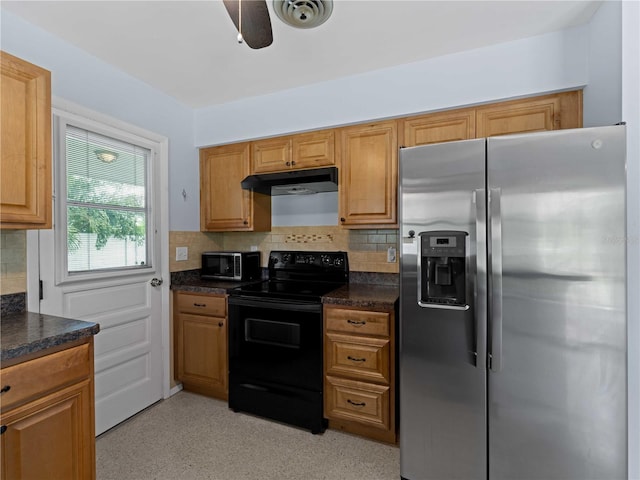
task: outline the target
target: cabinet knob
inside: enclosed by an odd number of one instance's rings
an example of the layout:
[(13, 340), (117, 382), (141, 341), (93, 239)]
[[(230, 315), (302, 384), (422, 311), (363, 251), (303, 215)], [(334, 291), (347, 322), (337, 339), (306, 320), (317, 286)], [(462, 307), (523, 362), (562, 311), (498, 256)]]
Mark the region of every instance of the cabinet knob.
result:
[(286, 164), (286, 166), (290, 166), (291, 164), (292, 163), (288, 161), (284, 164)]
[(293, 161), (291, 163), (292, 167), (294, 165), (296, 165), (296, 163), (297, 162)]
[(11, 388), (11, 386), (9, 385), (4, 385), (0, 390), (0, 395), (5, 393), (9, 391)]
[(219, 322), (218, 325), (219, 327), (223, 327), (224, 325), (224, 323), (223, 322)]
[(0, 435), (4, 434), (6, 432), (7, 428), (7, 426), (6, 425), (2, 425), (1, 427), (0, 425)]
[(246, 220), (244, 220), (243, 223), (244, 225), (248, 225), (248, 221)]
[(345, 222), (347, 220), (343, 217), (341, 217), (340, 220), (341, 222)]

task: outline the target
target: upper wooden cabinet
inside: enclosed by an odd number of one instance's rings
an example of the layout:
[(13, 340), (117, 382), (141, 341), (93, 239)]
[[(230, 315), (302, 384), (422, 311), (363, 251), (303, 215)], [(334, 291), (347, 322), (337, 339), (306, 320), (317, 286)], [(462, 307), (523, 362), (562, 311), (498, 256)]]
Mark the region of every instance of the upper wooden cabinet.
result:
[(397, 223), (396, 210), (397, 180), (397, 127), (396, 120), (378, 123), (341, 128), (340, 153), (339, 210), (340, 224), (349, 228), (378, 228), (382, 226), (393, 226)]
[(292, 167), (302, 169), (329, 166), (335, 165), (335, 134), (333, 130), (327, 130), (292, 136)]
[(476, 129), (475, 127), (476, 113), (474, 109), (464, 109), (430, 114), (414, 117), (407, 118), (400, 121), (400, 144), (405, 147), (410, 147), (450, 141), (464, 140), (474, 138)]
[(50, 72), (4, 52), (0, 52), (0, 90), (1, 94), (0, 133), (0, 229), (47, 229), (52, 227), (51, 184), (51, 90)]
[(562, 93), (491, 104), (482, 107), (454, 110), (400, 119), (400, 144), (406, 147), (500, 135), (582, 127), (582, 91), (572, 91)]
[(335, 135), (333, 130), (328, 130), (295, 135), (252, 142), (251, 174), (311, 168), (335, 165), (334, 151)]
[(476, 138), (518, 133), (529, 133), (541, 131), (582, 127), (582, 91), (572, 91), (563, 93), (499, 103), (476, 108)]
[(250, 143), (243, 143), (200, 149), (200, 201), (201, 231), (269, 231), (271, 226), (271, 197), (240, 188), (241, 182), (249, 173)]
[(275, 138), (252, 142), (251, 145), (252, 154), (251, 161), (251, 174), (263, 173), (286, 170), (291, 168), (291, 141), (290, 137)]

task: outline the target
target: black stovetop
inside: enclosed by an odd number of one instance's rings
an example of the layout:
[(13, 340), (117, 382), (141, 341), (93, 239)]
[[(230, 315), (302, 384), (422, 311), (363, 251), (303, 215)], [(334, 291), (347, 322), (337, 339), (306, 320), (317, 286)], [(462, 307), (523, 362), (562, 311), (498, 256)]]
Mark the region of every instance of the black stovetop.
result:
[(343, 252), (275, 251), (271, 251), (269, 258), (269, 279), (259, 283), (241, 286), (230, 291), (230, 295), (280, 299), (289, 299), (320, 302), (320, 297), (347, 283), (349, 273), (347, 253)]

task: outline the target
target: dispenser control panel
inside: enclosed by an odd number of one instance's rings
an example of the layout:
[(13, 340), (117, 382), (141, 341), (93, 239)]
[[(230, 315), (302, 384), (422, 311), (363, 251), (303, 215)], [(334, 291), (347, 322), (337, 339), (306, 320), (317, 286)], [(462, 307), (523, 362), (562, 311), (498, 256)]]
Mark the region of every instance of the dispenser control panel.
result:
[(466, 238), (469, 233), (462, 231), (431, 231), (420, 233), (420, 267), (419, 302), (422, 306), (463, 307), (467, 306), (467, 284), (466, 277), (467, 271)]

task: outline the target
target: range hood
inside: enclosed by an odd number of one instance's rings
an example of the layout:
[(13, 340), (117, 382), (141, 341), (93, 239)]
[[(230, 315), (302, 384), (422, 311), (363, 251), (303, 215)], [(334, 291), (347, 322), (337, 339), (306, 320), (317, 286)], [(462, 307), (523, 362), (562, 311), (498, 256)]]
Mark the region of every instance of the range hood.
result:
[(273, 196), (280, 195), (294, 195), (309, 194), (323, 192), (332, 192), (338, 190), (338, 169), (335, 167), (322, 168), (252, 175), (245, 178), (241, 183), (242, 188)]

